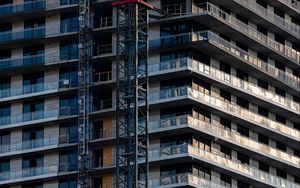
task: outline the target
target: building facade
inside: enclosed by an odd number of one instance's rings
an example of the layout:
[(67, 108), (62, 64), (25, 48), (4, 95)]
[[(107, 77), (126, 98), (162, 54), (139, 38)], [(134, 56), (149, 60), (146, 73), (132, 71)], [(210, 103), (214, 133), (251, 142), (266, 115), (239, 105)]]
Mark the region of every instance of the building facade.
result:
[[(295, 0), (149, 0), (151, 4), (169, 13), (170, 17), (150, 20), (149, 31), (149, 99), (150, 111), (149, 136), (150, 140), (149, 153), (149, 187), (236, 187), (240, 188), (273, 187), (300, 188), (300, 3)], [(78, 0), (0, 0), (0, 188), (77, 188), (78, 154), (77, 150), (78, 134), (77, 122), (78, 106)], [(116, 11), (111, 6), (111, 0), (94, 0), (92, 4), (93, 19), (92, 42), (92, 83), (90, 87), (90, 118), (91, 122), (90, 155), (93, 188), (114, 188), (116, 125), (114, 118), (116, 85)]]

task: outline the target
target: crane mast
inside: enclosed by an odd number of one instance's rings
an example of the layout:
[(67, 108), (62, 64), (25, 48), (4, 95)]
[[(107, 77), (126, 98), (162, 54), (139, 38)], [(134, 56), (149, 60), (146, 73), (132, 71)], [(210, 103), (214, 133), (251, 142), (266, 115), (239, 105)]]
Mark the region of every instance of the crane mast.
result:
[(91, 55), (91, 23), (90, 4), (90, 0), (79, 0), (79, 45), (78, 43), (79, 53), (78, 78), (79, 78), (78, 101), (78, 129), (79, 133), (78, 146), (78, 188), (91, 188), (90, 169), (90, 164), (89, 147), (88, 149), (89, 143), (90, 124), (89, 117), (89, 109), (90, 100), (89, 87), (91, 80), (91, 68), (89, 60)]
[(116, 106), (116, 130), (117, 135), (116, 160), (116, 188), (137, 188), (148, 187), (148, 123), (149, 119), (148, 90), (148, 40), (148, 10), (154, 8), (149, 4), (141, 0), (124, 0), (115, 2), (112, 5), (116, 7), (117, 15), (117, 56), (116, 55), (117, 71)]

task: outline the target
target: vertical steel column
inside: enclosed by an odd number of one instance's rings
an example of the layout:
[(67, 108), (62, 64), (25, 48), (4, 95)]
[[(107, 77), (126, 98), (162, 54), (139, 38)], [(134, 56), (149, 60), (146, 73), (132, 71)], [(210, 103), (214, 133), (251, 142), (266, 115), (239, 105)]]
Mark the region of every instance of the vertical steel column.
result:
[(90, 126), (89, 117), (89, 107), (90, 97), (89, 90), (90, 78), (91, 70), (89, 62), (91, 49), (91, 38), (90, 33), (91, 27), (90, 4), (90, 0), (79, 0), (79, 46), (78, 44), (79, 52), (79, 56), (78, 75), (79, 79), (78, 100), (78, 107), (79, 112), (78, 117), (78, 129), (79, 133), (78, 150), (78, 188), (91, 188), (91, 183), (90, 176), (89, 151), (88, 147)]
[(121, 188), (127, 188), (148, 187), (148, 123), (149, 119), (148, 94), (148, 73), (147, 69), (148, 45), (148, 7), (141, 3), (134, 3), (130, 2), (117, 6), (117, 58), (116, 56), (117, 66), (116, 121), (117, 133), (116, 166), (117, 164), (116, 175), (116, 187)]

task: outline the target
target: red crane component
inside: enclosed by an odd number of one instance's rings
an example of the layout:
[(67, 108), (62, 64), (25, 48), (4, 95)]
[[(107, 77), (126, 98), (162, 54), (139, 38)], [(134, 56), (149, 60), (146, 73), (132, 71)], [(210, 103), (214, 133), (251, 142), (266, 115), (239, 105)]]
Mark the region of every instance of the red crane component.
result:
[(156, 9), (155, 8), (155, 7), (149, 3), (146, 2), (142, 0), (122, 0), (124, 1), (112, 2), (112, 6), (118, 6), (122, 5), (135, 3), (143, 5), (149, 9), (152, 10)]

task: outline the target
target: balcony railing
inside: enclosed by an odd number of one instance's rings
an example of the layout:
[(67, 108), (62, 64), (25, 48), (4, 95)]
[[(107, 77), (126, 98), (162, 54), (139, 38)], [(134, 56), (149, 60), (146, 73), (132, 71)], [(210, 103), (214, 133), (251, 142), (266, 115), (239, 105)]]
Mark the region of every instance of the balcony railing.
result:
[(239, 20), (227, 13), (210, 3), (204, 3), (206, 4), (201, 4), (193, 5), (192, 8), (192, 12), (193, 14), (202, 13), (207, 13), (228, 24), (233, 27), (240, 32), (244, 33), (247, 36), (254, 39), (255, 40), (260, 43), (267, 46), (279, 54), (284, 56), (296, 63), (300, 65), (300, 52), (292, 48), (282, 44), (267, 36), (248, 25)]
[(39, 0), (37, 1), (28, 2), (17, 4), (11, 4), (1, 5), (0, 8), (0, 16), (4, 16), (17, 13), (19, 14), (21, 13), (25, 13), (40, 10), (49, 9), (58, 8), (62, 6), (75, 4), (79, 2), (75, 0), (62, 0), (58, 1), (48, 0)]
[(103, 81), (108, 81), (112, 80), (112, 71), (105, 71), (107, 72), (102, 72), (94, 73), (94, 82), (96, 83), (105, 82)]
[(94, 28), (104, 28), (108, 27), (113, 26), (113, 18), (111, 17), (102, 17), (98, 20), (97, 18), (94, 22)]
[(283, 187), (287, 187), (294, 188), (299, 187), (299, 185), (286, 179), (282, 178), (266, 172), (260, 170), (252, 166), (246, 165), (242, 163), (236, 159), (229, 159), (225, 157), (221, 152), (215, 151), (210, 151), (199, 148), (192, 145), (184, 144), (168, 147), (164, 147), (157, 151), (151, 151), (150, 156), (152, 156), (154, 160), (159, 160), (162, 158), (174, 156), (179, 155), (188, 155), (197, 159), (203, 160), (208, 162), (214, 165), (220, 166), (228, 170), (236, 172), (237, 170), (240, 175), (249, 176), (253, 179), (257, 180), (276, 187), (278, 186)]
[(296, 0), (277, 0), (288, 6), (290, 6), (294, 8), (299, 12), (300, 12), (300, 2)]
[(284, 134), (289, 138), (294, 139), (300, 142), (300, 132), (297, 130), (289, 127), (285, 125), (271, 120), (263, 116), (257, 114), (239, 106), (220, 99), (216, 97), (204, 93), (189, 87), (186, 86), (182, 87), (163, 90), (159, 92), (154, 92), (150, 94), (149, 98), (151, 103), (159, 103), (166, 99), (179, 98), (190, 98), (194, 100), (207, 105), (212, 106), (217, 109), (222, 110), (233, 115), (237, 117), (242, 118), (252, 123), (265, 127), (274, 131), (280, 134)]
[(198, 31), (200, 32), (186, 33), (175, 35), (164, 37), (150, 41), (150, 48), (162, 48), (164, 47), (192, 43), (190, 42), (208, 41), (218, 47), (230, 54), (247, 63), (252, 66), (256, 67), (258, 70), (263, 71), (267, 74), (294, 88), (298, 90), (300, 89), (300, 78), (296, 77), (297, 76), (292, 76), (277, 68), (263, 61), (233, 44), (229, 42), (217, 35), (212, 32), (208, 31)]
[(251, 10), (264, 19), (265, 19), (277, 26), (282, 28), (288, 32), (292, 34), (298, 38), (300, 38), (300, 26), (289, 21), (281, 17), (261, 6), (254, 1), (248, 0), (234, 0), (234, 1)]
[(95, 56), (97, 56), (107, 54), (113, 53), (113, 49), (112, 44), (106, 44), (104, 45), (97, 45), (96, 47)]
[[(10, 180), (11, 181), (22, 181), (22, 179), (32, 177), (36, 177), (34, 178), (38, 179), (40, 175), (42, 179), (43, 178), (47, 177), (47, 175), (51, 177), (53, 176), (57, 176), (59, 172), (63, 172), (59, 170), (63, 168), (62, 167), (68, 165), (64, 163), (61, 164), (46, 166), (35, 167), (18, 170), (13, 171), (1, 172), (0, 175), (0, 184)], [(67, 169), (67, 166), (66, 168), (63, 169)]]
[(53, 135), (53, 136), (47, 138), (43, 138), (25, 141), (19, 143), (15, 143), (4, 145), (0, 145), (0, 155), (2, 155), (6, 153), (8, 153), (20, 151), (24, 152), (24, 151), (32, 149), (36, 149), (45, 147), (54, 146), (60, 144), (60, 140), (64, 139), (65, 141), (70, 136), (68, 135), (63, 135), (57, 136)]
[(112, 103), (112, 99), (103, 99), (105, 100), (101, 100), (97, 102), (98, 101), (94, 101), (92, 107), (92, 112), (95, 112), (103, 110), (112, 108), (113, 107)]
[(184, 115), (180, 116), (162, 119), (158, 122), (150, 122), (151, 127), (150, 128), (152, 131), (174, 127), (183, 126), (191, 126), (198, 130), (202, 132), (208, 133), (214, 136), (214, 137), (222, 139), (244, 147), (249, 148), (256, 152), (262, 153), (265, 155), (269, 156), (285, 161), (288, 165), (292, 164), (296, 166), (300, 167), (300, 158), (279, 150), (268, 145), (260, 143), (250, 138), (241, 135), (237, 132), (233, 132), (229, 130), (224, 128), (220, 125), (217, 125), (213, 123), (209, 123), (189, 115)]
[(0, 126), (15, 124), (19, 123), (23, 123), (37, 120), (41, 120), (49, 118), (57, 118), (62, 116), (75, 115), (77, 114), (77, 108), (63, 107), (62, 108), (47, 110), (43, 110), (27, 113), (18, 114), (9, 116), (1, 117), (0, 118)]
[(3, 98), (18, 96), (35, 93), (52, 90), (63, 88), (69, 88), (73, 87), (77, 85), (77, 82), (74, 81), (74, 83), (68, 80), (61, 80), (59, 81), (46, 83), (42, 83), (34, 84), (17, 88), (12, 88), (8, 89), (0, 90), (0, 99)]
[(180, 59), (176, 59), (172, 60), (149, 65), (149, 70), (150, 74), (159, 74), (160, 71), (164, 71), (171, 70), (180, 69), (184, 68), (192, 70), (194, 72), (198, 72), (205, 75), (215, 79), (225, 84), (229, 84), (243, 90), (247, 93), (250, 93), (260, 98), (274, 102), (281, 106), (283, 106), (299, 114), (300, 108), (300, 104), (290, 99), (280, 96), (275, 93), (262, 88), (256, 85), (238, 78), (234, 75), (228, 74), (210, 66), (206, 65), (203, 63), (197, 61), (190, 58), (182, 58)]

